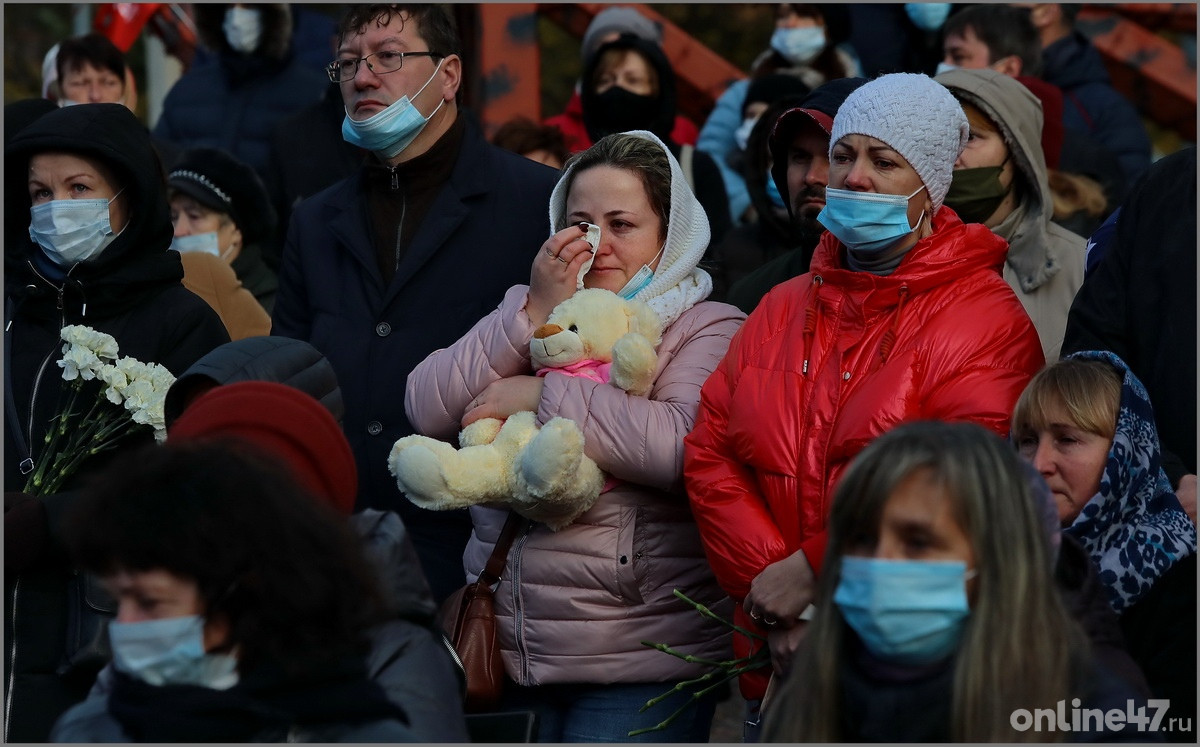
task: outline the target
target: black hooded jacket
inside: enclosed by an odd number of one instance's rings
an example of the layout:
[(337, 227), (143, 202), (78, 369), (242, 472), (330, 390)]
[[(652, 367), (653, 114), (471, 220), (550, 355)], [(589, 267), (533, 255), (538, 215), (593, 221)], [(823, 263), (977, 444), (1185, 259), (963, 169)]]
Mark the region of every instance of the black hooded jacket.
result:
[[(145, 130), (130, 111), (119, 104), (87, 104), (51, 111), (13, 139), (6, 149), (6, 213), (9, 217), (5, 253), (6, 388), (11, 383), (12, 404), (21, 424), (19, 435), (12, 433), (13, 417), (6, 417), (5, 489), (20, 489), (18, 466), (24, 457), (16, 442), (36, 447), (57, 405), (61, 327), (80, 323), (116, 337), (120, 355), (163, 365), (176, 374), (228, 338), (218, 316), (199, 298), (181, 286), (182, 266), (178, 254), (169, 250), (173, 232), (161, 167)], [(98, 159), (113, 170), (129, 210), (128, 224), (97, 258), (74, 265), (60, 285), (46, 278), (35, 266), (34, 254), (41, 252), (27, 235), (18, 235), (14, 226), (27, 227), (30, 202), (25, 176), (31, 156), (51, 151), (62, 151)]]
[[(670, 139), (676, 116), (676, 98), (675, 75), (668, 59), (658, 45), (630, 34), (623, 34), (616, 39), (601, 46), (591, 57), (583, 72), (581, 90), (582, 119), (593, 144), (608, 134), (638, 129), (650, 131), (663, 141), (677, 161), (681, 158), (682, 146)], [(641, 111), (638, 106), (623, 106), (616, 110), (606, 105), (602, 94), (597, 94), (594, 81), (599, 64), (606, 52), (615, 49), (636, 51), (653, 67), (658, 79), (658, 95), (654, 106)], [(712, 156), (694, 148), (691, 185), (709, 220), (712, 244), (721, 240), (732, 225), (723, 178)]]
[[(714, 290), (709, 300), (734, 303), (729, 293), (733, 285), (776, 258), (789, 254), (803, 243), (808, 252), (804, 259), (805, 271), (815, 244), (815, 237), (809, 242), (793, 227), (787, 209), (778, 209), (768, 195), (766, 181), (774, 178), (769, 170), (771, 163), (768, 141), (776, 119), (785, 111), (799, 105), (802, 96), (784, 96), (769, 105), (751, 131), (744, 156), (741, 160), (741, 170), (756, 217), (753, 221), (741, 223), (728, 232), (722, 242), (712, 242), (705, 258), (705, 267), (713, 277)], [(786, 194), (786, 169), (783, 180)]]
[[(204, 301), (181, 286), (182, 266), (178, 255), (168, 249), (172, 235), (162, 170), (147, 132), (130, 111), (120, 104), (85, 104), (51, 111), (15, 136), (6, 148), (5, 311), (5, 491), (20, 491), (26, 481), (19, 468), (30, 446), (37, 459), (50, 419), (59, 408), (61, 370), (54, 363), (61, 355), (60, 329), (68, 324), (82, 324), (115, 337), (120, 355), (161, 364), (176, 374), (229, 338), (219, 318)], [(76, 493), (65, 492), (39, 498), (32, 522), (18, 527), (6, 512), (5, 533), (37, 545), (20, 573), (6, 572), (5, 623), (6, 741), (44, 741), (56, 716), (85, 695), (95, 669), (77, 667), (88, 655), (97, 627), (95, 611), (111, 601), (98, 596), (95, 585), (68, 570), (57, 536), (60, 520)], [(26, 184), (28, 163), (34, 154), (63, 151), (100, 160), (112, 170), (129, 208), (128, 224), (97, 258), (76, 264), (58, 284), (36, 269), (34, 259), (41, 252), (28, 237), (30, 198)], [(105, 452), (83, 463), (75, 481), (110, 457)]]

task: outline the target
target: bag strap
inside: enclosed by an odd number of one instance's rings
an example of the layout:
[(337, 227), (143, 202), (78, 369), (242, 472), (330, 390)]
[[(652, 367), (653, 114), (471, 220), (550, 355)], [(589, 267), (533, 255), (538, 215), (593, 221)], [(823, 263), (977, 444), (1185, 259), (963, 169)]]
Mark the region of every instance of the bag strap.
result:
[(479, 576), (479, 580), (490, 586), (498, 582), (507, 560), (508, 553), (519, 530), (528, 524), (528, 520), (521, 517), (515, 512), (510, 511), (499, 537), (483, 571)]

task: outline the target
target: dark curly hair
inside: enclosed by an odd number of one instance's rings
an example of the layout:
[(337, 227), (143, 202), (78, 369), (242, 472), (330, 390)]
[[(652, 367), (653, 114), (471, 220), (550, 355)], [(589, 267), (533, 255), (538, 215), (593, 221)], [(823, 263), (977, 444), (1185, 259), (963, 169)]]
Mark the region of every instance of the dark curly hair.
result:
[(83, 35), (62, 40), (55, 62), (60, 87), (67, 73), (81, 69), (86, 64), (110, 71), (120, 79), (123, 87), (125, 83), (126, 64), (124, 55), (118, 47), (101, 33), (93, 32)]
[(453, 54), (461, 56), (461, 43), (456, 22), (453, 15), (445, 6), (436, 4), (362, 4), (349, 7), (341, 20), (338, 30), (339, 45), (349, 33), (362, 34), (370, 22), (385, 26), (391, 22), (393, 15), (405, 17), (404, 23), (415, 21), (419, 36), (429, 45), (429, 51), (445, 56)]
[(229, 649), (236, 649), (242, 673), (269, 662), (295, 674), (317, 670), (347, 656), (362, 656), (367, 650), (366, 628), (381, 620), (380, 589), (346, 520), (299, 486), (273, 456), (242, 442), (214, 440), (196, 443), (153, 445), (123, 454), (91, 481), (65, 519), (65, 545), (82, 569), (104, 577), (119, 570), (136, 571), (164, 570), (197, 583), (206, 618), (219, 613), (230, 621)]

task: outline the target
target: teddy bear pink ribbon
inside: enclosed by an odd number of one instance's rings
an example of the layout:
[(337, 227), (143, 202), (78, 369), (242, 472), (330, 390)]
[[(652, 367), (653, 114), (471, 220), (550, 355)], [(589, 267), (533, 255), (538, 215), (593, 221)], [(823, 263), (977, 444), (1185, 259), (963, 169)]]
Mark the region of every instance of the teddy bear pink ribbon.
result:
[[(559, 372), (571, 376), (586, 378), (599, 383), (608, 383), (611, 377), (610, 371), (612, 367), (612, 363), (591, 359), (584, 359), (575, 363), (560, 367), (543, 367), (536, 372), (537, 377), (543, 377), (550, 372)], [(600, 493), (608, 492), (622, 482), (610, 475), (606, 475), (606, 480)]]

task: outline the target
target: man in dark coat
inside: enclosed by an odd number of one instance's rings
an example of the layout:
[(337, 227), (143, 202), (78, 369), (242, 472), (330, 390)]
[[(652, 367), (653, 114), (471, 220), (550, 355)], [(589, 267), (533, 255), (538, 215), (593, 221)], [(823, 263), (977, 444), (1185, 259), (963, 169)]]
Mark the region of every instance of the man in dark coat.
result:
[(217, 55), (196, 63), (172, 87), (165, 98), (161, 116), (154, 129), (154, 134), (183, 148), (213, 147), (225, 150), (254, 169), (266, 183), (270, 136), (278, 122), (319, 100), (326, 84), (321, 71), (296, 58), (292, 43), (293, 20), (287, 4), (252, 4), (242, 7), (231, 4), (198, 4), (193, 5), (200, 39)]
[(1110, 350), (1118, 355), (1144, 384), (1151, 402), (1162, 447), (1162, 465), (1187, 513), (1196, 521), (1197, 471), (1196, 422), (1197, 359), (1196, 346), (1196, 150), (1193, 146), (1159, 160), (1137, 181), (1121, 208), (1115, 231), (1102, 258), (1086, 277), (1069, 311), (1062, 351), (1064, 355), (1083, 350)]
[(1070, 132), (1085, 133), (1116, 156), (1127, 180), (1136, 179), (1151, 164), (1151, 144), (1138, 112), (1131, 102), (1115, 90), (1100, 54), (1091, 41), (1073, 26), (1080, 6), (1076, 4), (1038, 3), (1029, 10), (1031, 22), (1037, 28), (1043, 48), (1041, 78), (1061, 89), (1064, 97), (1063, 124)]
[(449, 345), (498, 305), (508, 287), (528, 280), (532, 260), (549, 233), (547, 205), (559, 172), (487, 143), (478, 124), (459, 109), (456, 99), (463, 75), (454, 18), (442, 7), (403, 6), (371, 12), (357, 5), (349, 9), (341, 27), (338, 62), (331, 66), (331, 79), (339, 83), (347, 114), (342, 133), (374, 154), (359, 172), (302, 202), (294, 209), (284, 250), (272, 333), (308, 341), (330, 358), (341, 384), (346, 409), (344, 426), (359, 466), (360, 492), (357, 507), (397, 510), (408, 527), (437, 601), (466, 582), (461, 556), (472, 527), (466, 511), (432, 512), (417, 508), (404, 498), (386, 467), (393, 442), (414, 432), (403, 407), (406, 375), (433, 350)]
[(727, 301), (750, 314), (764, 295), (777, 284), (807, 272), (815, 247), (824, 229), (816, 218), (824, 206), (829, 167), (828, 154), (833, 118), (848, 95), (866, 82), (866, 78), (842, 78), (829, 81), (817, 87), (802, 100), (800, 106), (780, 114), (769, 136), (768, 145), (772, 157), (771, 176), (788, 209), (795, 248), (769, 261), (734, 283), (729, 290)]
[[(77, 494), (68, 491), (33, 499), (21, 493), (26, 477), (23, 467), (42, 457), (43, 438), (60, 406), (60, 330), (65, 325), (82, 324), (115, 337), (121, 356), (161, 364), (177, 375), (211, 349), (229, 340), (218, 315), (201, 299), (182, 286), (183, 268), (177, 253), (169, 251), (172, 229), (161, 167), (145, 128), (125, 106), (113, 103), (95, 103), (53, 110), (22, 129), (6, 147), (5, 346), (5, 627), (5, 741), (44, 741), (56, 716), (85, 695), (96, 672), (93, 643), (99, 627), (94, 612), (109, 601), (88, 578), (69, 572), (59, 541), (60, 518)], [(29, 237), (31, 210), (29, 168), (32, 157), (64, 155), (92, 161), (111, 175), (112, 207), (124, 202), (123, 218), (112, 210), (108, 244), (87, 259), (65, 266)], [(65, 198), (49, 185), (38, 185), (40, 207), (48, 191), (64, 202), (96, 195), (97, 182), (78, 177), (66, 181)], [(110, 452), (91, 457), (80, 466), (79, 476), (105, 463)]]

